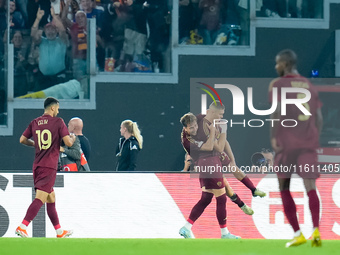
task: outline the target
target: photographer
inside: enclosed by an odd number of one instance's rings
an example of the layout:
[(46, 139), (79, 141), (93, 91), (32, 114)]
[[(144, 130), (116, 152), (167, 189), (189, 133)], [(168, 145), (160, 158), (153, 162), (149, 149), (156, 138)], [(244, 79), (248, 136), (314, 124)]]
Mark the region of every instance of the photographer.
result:
[(185, 155), (184, 166), (183, 170), (180, 172), (189, 172), (194, 171), (194, 168), (193, 161), (189, 154), (187, 152)]
[(252, 155), (251, 159), (252, 165), (251, 172), (256, 172), (263, 173), (270, 172), (270, 168), (274, 167), (273, 166), (274, 158), (275, 153), (272, 150), (263, 148), (260, 152), (257, 152)]

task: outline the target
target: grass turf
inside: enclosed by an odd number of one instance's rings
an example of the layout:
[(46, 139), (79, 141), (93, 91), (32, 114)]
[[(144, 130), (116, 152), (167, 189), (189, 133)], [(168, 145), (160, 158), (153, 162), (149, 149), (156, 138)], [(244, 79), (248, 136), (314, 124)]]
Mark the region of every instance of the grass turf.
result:
[(20, 238), (0, 238), (0, 255), (7, 255), (17, 254), (34, 255), (46, 254), (51, 255), (80, 255), (95, 254), (102, 255), (109, 254), (126, 255), (131, 254), (154, 255), (223, 255), (234, 255), (238, 254), (247, 255), (276, 255), (287, 254), (291, 255), (298, 254), (306, 254), (311, 255), (316, 254), (320, 255), (327, 254), (337, 254), (340, 249), (340, 240), (323, 240), (322, 247), (312, 248), (310, 239), (306, 244), (297, 247), (285, 248), (285, 244), (288, 240), (262, 240), (250, 239), (232, 240), (210, 239), (114, 239), (85, 239), (69, 238), (65, 239), (45, 238), (30, 238), (26, 239)]

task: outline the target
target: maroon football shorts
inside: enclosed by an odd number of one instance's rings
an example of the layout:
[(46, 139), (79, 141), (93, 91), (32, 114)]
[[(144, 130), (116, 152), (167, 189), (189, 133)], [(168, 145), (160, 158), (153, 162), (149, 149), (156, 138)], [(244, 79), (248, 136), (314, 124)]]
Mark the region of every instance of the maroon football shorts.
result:
[(306, 179), (315, 179), (320, 177), (319, 170), (317, 166), (318, 165), (317, 154), (316, 150), (308, 149), (295, 149), (297, 150), (285, 151), (281, 152), (275, 155), (274, 164), (275, 169), (274, 169), (278, 176), (278, 178), (290, 178), (293, 173), (298, 174), (301, 178)]
[(55, 183), (57, 171), (55, 169), (51, 168), (41, 167), (37, 167), (33, 172), (34, 185), (35, 189), (36, 189), (49, 193), (53, 192), (53, 187)]
[(225, 187), (223, 179), (222, 165), (219, 156), (214, 156), (212, 157), (200, 158), (197, 162), (196, 166), (198, 166), (200, 171), (200, 175), (199, 179), (201, 187), (205, 187), (207, 189), (220, 189)]

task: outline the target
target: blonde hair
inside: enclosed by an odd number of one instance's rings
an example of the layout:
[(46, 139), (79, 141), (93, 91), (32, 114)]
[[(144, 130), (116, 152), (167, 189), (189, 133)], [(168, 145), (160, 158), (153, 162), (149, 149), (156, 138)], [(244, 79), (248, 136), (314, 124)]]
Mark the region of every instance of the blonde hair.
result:
[(142, 149), (143, 141), (143, 136), (142, 136), (138, 126), (137, 123), (130, 120), (124, 120), (121, 124), (125, 127), (130, 134), (136, 138), (139, 144), (140, 149)]

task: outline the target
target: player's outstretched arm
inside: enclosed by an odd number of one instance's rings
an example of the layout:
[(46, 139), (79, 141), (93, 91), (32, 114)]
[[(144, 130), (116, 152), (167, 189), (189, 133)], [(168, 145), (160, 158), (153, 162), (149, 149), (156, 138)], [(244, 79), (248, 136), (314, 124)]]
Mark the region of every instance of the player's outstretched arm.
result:
[(26, 137), (22, 135), (20, 138), (20, 143), (25, 145), (28, 146), (34, 147), (35, 144), (33, 140), (29, 139)]

